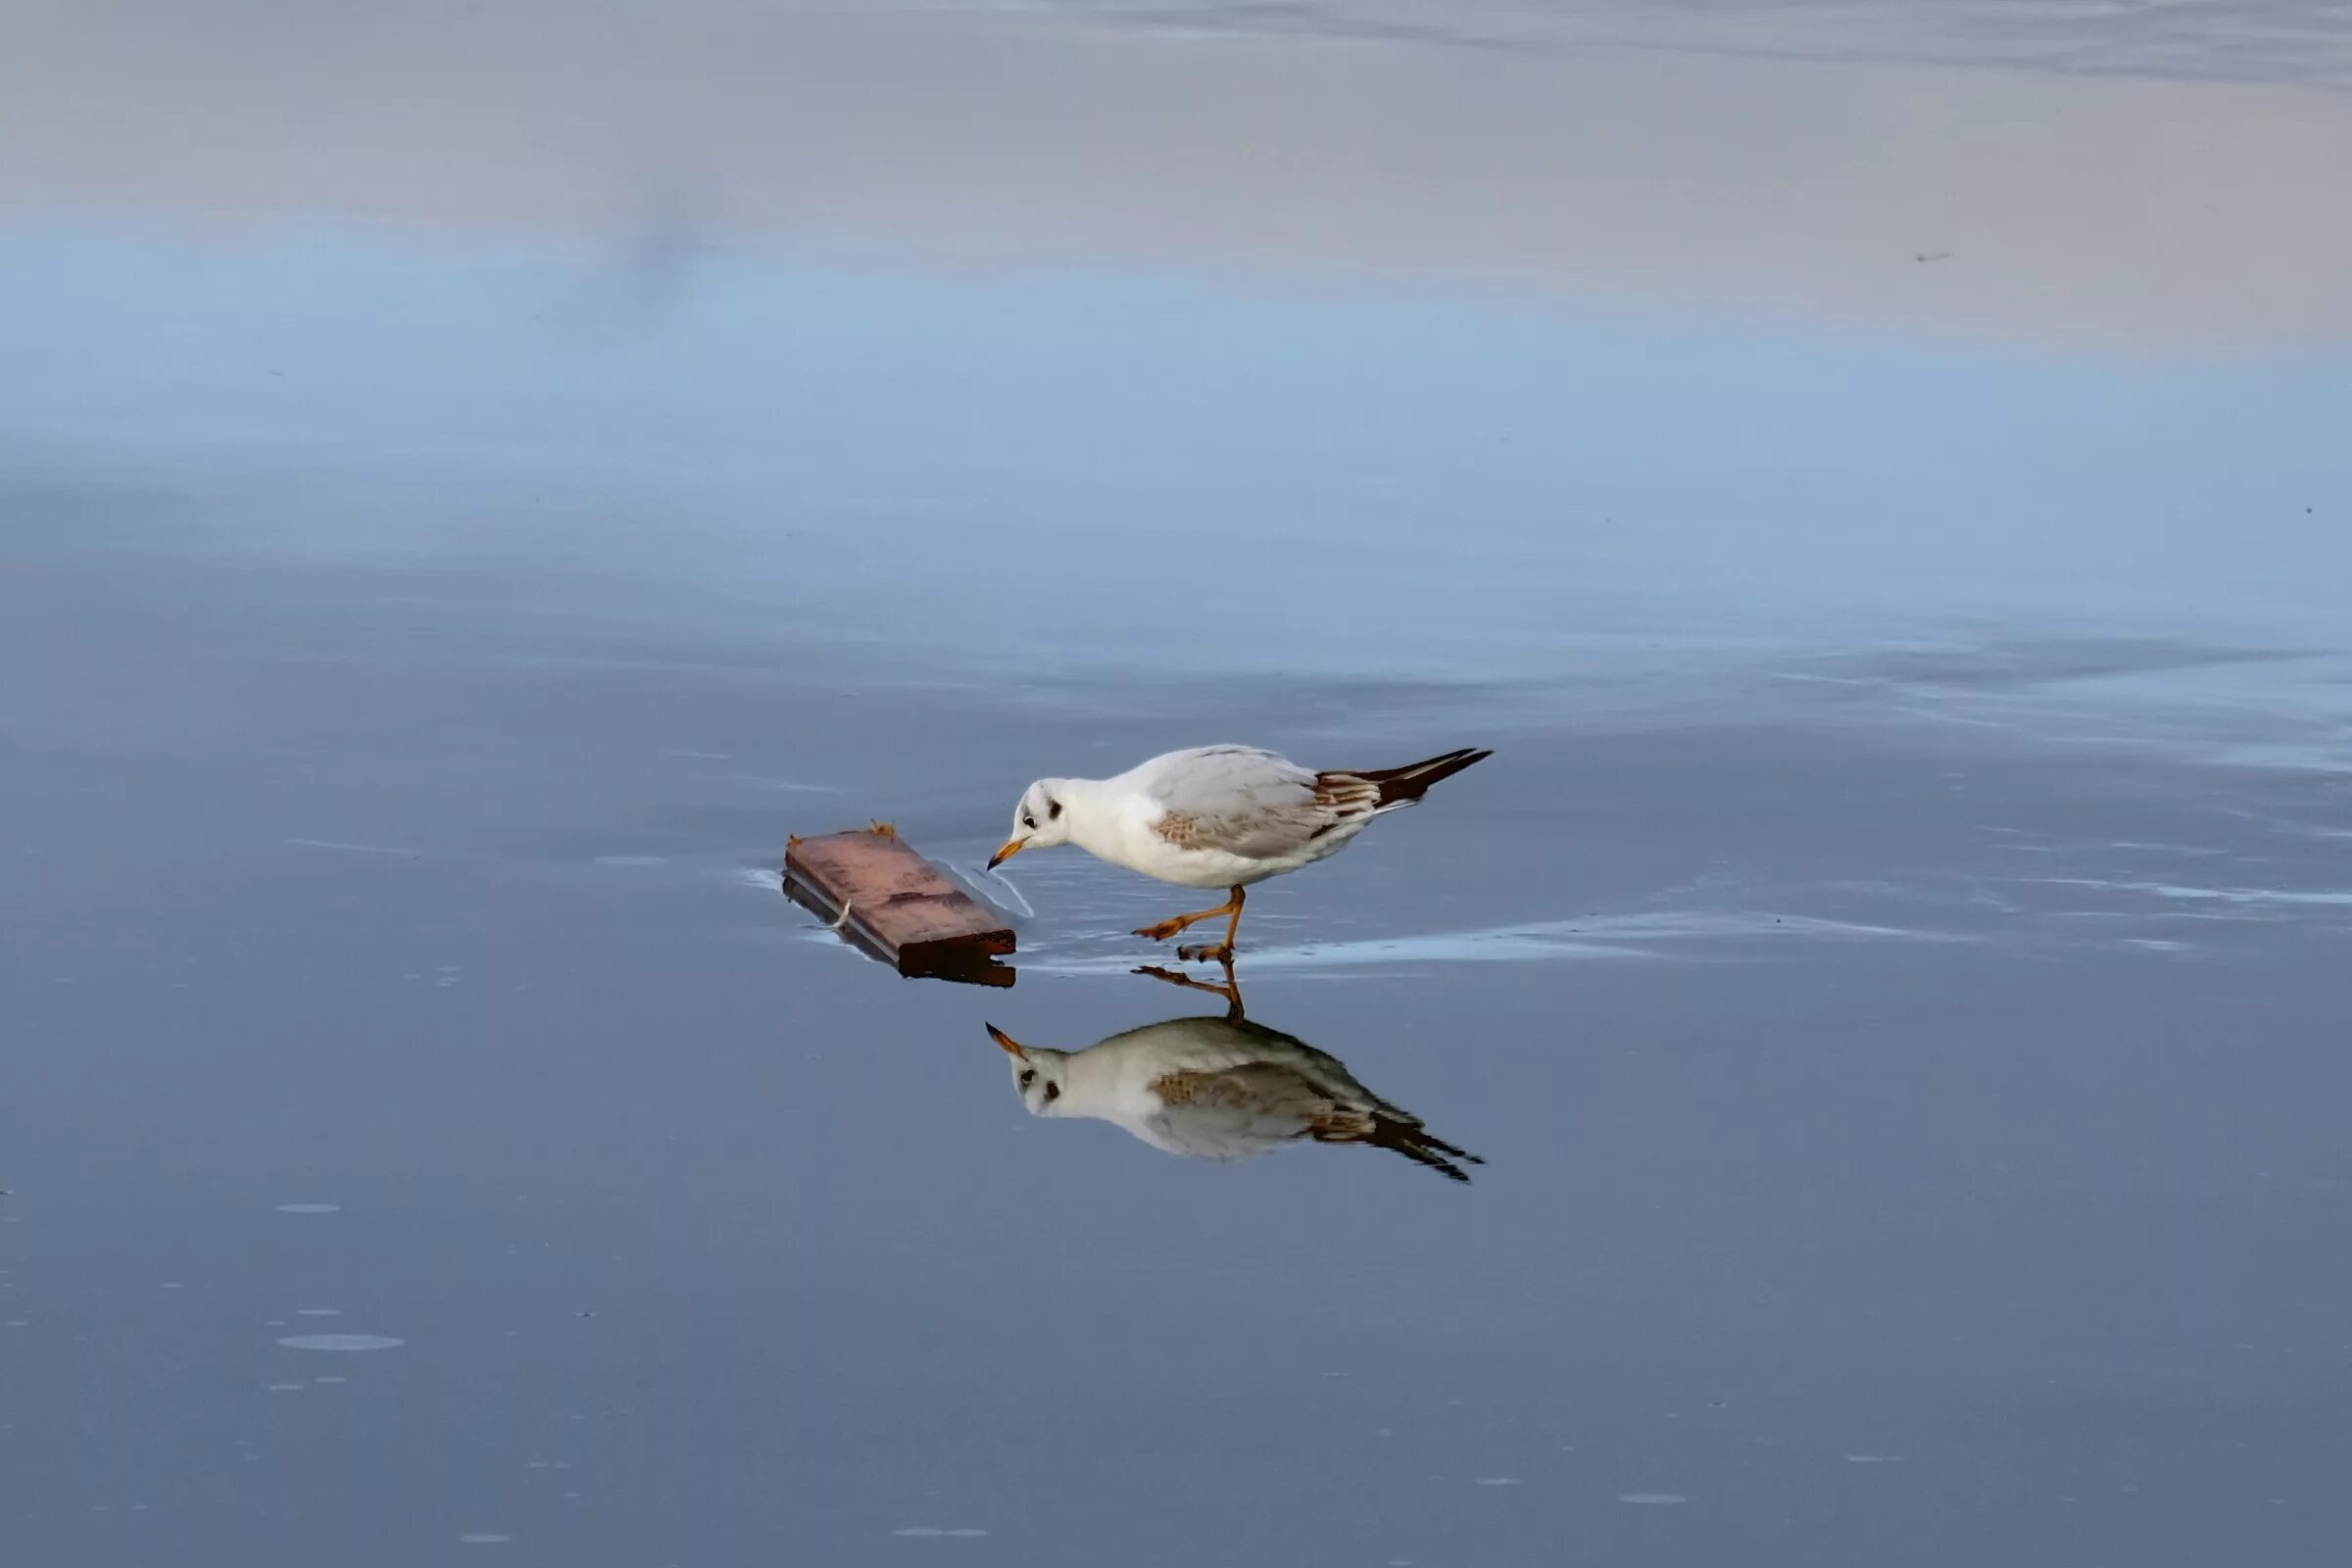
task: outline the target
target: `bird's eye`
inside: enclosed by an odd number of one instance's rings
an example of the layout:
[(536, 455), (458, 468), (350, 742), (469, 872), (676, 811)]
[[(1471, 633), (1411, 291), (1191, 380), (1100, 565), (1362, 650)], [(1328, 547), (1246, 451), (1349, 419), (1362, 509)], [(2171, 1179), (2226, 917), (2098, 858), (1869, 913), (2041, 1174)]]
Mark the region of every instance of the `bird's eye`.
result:
[(1052, 1103), (1059, 1098), (1061, 1091), (1056, 1083), (1050, 1081), (1045, 1085), (1044, 1096), (1045, 1102)]
[(1029, 830), (1036, 830), (1038, 823), (1033, 815), (1025, 815), (1022, 819), (1022, 825)]
[(1062, 811), (1062, 805), (1057, 801), (1049, 802), (1049, 819), (1057, 819)]
[(1026, 1069), (1019, 1074), (1017, 1080), (1019, 1087), (1025, 1090), (1035, 1079), (1037, 1074), (1035, 1069)]

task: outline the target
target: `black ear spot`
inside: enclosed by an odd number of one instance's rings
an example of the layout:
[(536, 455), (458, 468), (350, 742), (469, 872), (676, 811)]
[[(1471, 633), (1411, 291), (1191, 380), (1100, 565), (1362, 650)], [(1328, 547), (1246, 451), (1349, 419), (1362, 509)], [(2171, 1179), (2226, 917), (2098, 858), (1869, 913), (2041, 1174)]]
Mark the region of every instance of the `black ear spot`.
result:
[(1044, 1099), (1046, 1102), (1051, 1103), (1058, 1099), (1061, 1092), (1057, 1083), (1048, 1080), (1044, 1090)]
[(1049, 808), (1048, 814), (1050, 820), (1057, 819), (1062, 811), (1062, 805), (1057, 801), (1049, 801)]

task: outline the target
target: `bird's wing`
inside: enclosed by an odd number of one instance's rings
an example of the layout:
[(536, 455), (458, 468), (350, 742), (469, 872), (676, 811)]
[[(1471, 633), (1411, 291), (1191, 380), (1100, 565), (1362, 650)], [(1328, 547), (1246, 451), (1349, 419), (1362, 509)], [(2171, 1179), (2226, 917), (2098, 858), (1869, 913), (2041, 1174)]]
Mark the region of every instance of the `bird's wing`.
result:
[(1224, 1160), (1247, 1158), (1305, 1137), (1324, 1144), (1359, 1143), (1391, 1151), (1459, 1183), (1470, 1180), (1458, 1163), (1480, 1164), (1479, 1157), (1428, 1133), (1419, 1121), (1375, 1099), (1370, 1104), (1337, 1102), (1290, 1064), (1259, 1061), (1216, 1072), (1174, 1071), (1152, 1082), (1162, 1107), (1137, 1129), (1148, 1142), (1174, 1153)]
[(1467, 1182), (1468, 1176), (1454, 1163), (1483, 1164), (1485, 1160), (1428, 1132), (1422, 1118), (1371, 1091), (1341, 1060), (1294, 1036), (1248, 1020), (1224, 1023), (1234, 1035), (1247, 1038), (1257, 1068), (1291, 1074), (1322, 1108), (1309, 1120), (1308, 1135), (1320, 1143), (1362, 1143), (1389, 1150), (1436, 1170), (1453, 1180)]
[(1148, 1119), (1149, 1139), (1164, 1150), (1192, 1156), (1227, 1160), (1250, 1157), (1309, 1135), (1317, 1119), (1334, 1108), (1303, 1080), (1288, 1069), (1263, 1063), (1250, 1063), (1218, 1072), (1177, 1071), (1162, 1075), (1150, 1086), (1161, 1102), (1160, 1110)]
[(1205, 748), (1157, 760), (1145, 783), (1162, 810), (1152, 829), (1178, 848), (1217, 851), (1252, 858), (1273, 858), (1296, 853), (1344, 824), (1369, 815), (1380, 798), (1377, 784), (1346, 775), (1319, 775), (1267, 751), (1237, 746)]

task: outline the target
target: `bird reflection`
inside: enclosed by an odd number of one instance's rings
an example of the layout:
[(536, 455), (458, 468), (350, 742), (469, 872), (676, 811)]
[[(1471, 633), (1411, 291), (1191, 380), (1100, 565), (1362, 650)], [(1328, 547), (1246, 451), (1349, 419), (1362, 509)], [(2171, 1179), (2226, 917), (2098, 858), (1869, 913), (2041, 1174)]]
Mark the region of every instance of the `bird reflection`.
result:
[(1065, 1052), (1020, 1043), (992, 1024), (987, 1032), (1008, 1055), (1015, 1087), (1031, 1115), (1107, 1120), (1163, 1152), (1193, 1157), (1239, 1161), (1296, 1142), (1365, 1145), (1388, 1150), (1459, 1183), (1470, 1179), (1461, 1166), (1484, 1161), (1428, 1132), (1420, 1118), (1372, 1093), (1336, 1057), (1280, 1031), (1247, 1020), (1230, 969), (1224, 985), (1211, 985), (1156, 969), (1145, 969), (1156, 979), (1224, 996), (1230, 1004), (1223, 1015), (1183, 1016), (1119, 1033), (1077, 1052)]

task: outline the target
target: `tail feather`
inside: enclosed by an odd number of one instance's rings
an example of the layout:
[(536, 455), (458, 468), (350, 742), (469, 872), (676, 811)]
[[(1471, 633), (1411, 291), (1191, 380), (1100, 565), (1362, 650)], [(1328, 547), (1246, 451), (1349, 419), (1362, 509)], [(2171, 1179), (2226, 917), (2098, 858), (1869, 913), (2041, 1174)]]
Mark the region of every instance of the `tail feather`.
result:
[(1452, 1181), (1467, 1184), (1471, 1179), (1461, 1164), (1482, 1165), (1485, 1160), (1431, 1134), (1417, 1122), (1370, 1112), (1322, 1118), (1312, 1127), (1312, 1137), (1322, 1143), (1353, 1143), (1386, 1150), (1432, 1169)]
[(1431, 786), (1494, 755), (1490, 749), (1464, 748), (1396, 768), (1360, 771), (1354, 775), (1379, 787), (1378, 808), (1411, 804), (1420, 800)]

